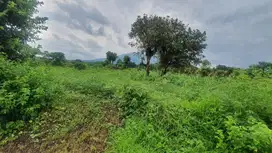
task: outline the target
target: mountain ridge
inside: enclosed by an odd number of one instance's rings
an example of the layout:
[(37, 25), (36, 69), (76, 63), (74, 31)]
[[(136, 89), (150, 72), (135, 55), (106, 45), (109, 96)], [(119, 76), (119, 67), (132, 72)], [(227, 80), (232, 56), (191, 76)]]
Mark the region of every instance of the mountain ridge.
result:
[[(118, 55), (117, 59), (115, 60), (117, 61), (119, 59), (123, 60), (124, 56), (129, 56), (131, 58), (131, 62), (134, 62), (136, 64), (140, 64), (141, 61), (140, 56), (136, 55), (138, 54), (132, 53), (126, 53), (124, 54)], [(98, 62), (102, 62), (105, 61), (106, 58), (96, 58), (98, 59), (88, 60), (82, 60), (82, 61), (90, 63)], [(157, 63), (158, 62), (157, 58), (153, 57), (152, 56), (151, 61), (152, 65), (153, 63)]]

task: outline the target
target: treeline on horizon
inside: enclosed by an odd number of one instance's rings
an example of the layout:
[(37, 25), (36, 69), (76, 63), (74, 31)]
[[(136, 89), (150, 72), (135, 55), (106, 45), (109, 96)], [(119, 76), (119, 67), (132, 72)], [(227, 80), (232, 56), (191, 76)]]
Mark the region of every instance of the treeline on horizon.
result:
[[(260, 77), (272, 78), (272, 62), (266, 62), (262, 61), (251, 65), (247, 68), (241, 68), (228, 66), (220, 64), (216, 66), (212, 66), (212, 64), (207, 59), (203, 59), (198, 65), (191, 65), (184, 67), (176, 67), (170, 68), (166, 71), (160, 67), (160, 62), (150, 64), (150, 70), (158, 71), (161, 75), (165, 75), (169, 71), (173, 73), (178, 73), (190, 75), (199, 75), (204, 77), (208, 76), (213, 77), (236, 77), (242, 74), (246, 75), (251, 78)], [(104, 61), (92, 62), (86, 62), (80, 59), (72, 60), (67, 60), (64, 53), (60, 52), (50, 52), (46, 51), (42, 52), (36, 49), (39, 54), (32, 58), (32, 63), (33, 60), (41, 64), (45, 64), (55, 66), (62, 66), (73, 67), (79, 70), (83, 70), (89, 67), (104, 68), (116, 69), (120, 70), (129, 68), (133, 68), (145, 70), (147, 66), (146, 59), (142, 54), (134, 53), (140, 55), (139, 58), (142, 61), (138, 64), (132, 62), (130, 56), (126, 55), (121, 60), (116, 53), (109, 51), (106, 54), (106, 58)]]

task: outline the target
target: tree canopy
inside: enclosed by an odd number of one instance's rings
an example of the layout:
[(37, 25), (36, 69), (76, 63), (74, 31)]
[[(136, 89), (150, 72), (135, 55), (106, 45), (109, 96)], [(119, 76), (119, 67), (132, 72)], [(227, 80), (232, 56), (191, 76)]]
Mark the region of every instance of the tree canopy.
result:
[(24, 54), (22, 52), (23, 47), (26, 42), (38, 40), (39, 39), (38, 34), (43, 30), (47, 30), (47, 28), (44, 24), (48, 18), (44, 17), (34, 16), (38, 12), (37, 7), (44, 4), (42, 2), (35, 0), (5, 0), (0, 2), (0, 36), (1, 34), (0, 41), (0, 52), (7, 54), (8, 58), (13, 60), (16, 59), (20, 59), (24, 58)]
[(117, 58), (117, 54), (113, 52), (109, 51), (106, 53), (106, 58), (112, 65), (113, 63)]
[(125, 67), (127, 67), (130, 62), (131, 62), (131, 58), (130, 57), (126, 55), (125, 57), (124, 55), (124, 59), (123, 59)]
[(63, 65), (66, 60), (65, 54), (61, 52), (52, 52), (47, 55), (48, 57), (51, 61), (53, 65), (59, 65), (57, 66)]
[(209, 68), (211, 65), (210, 61), (206, 59), (201, 62), (202, 65), (200, 65), (204, 68)]
[(149, 76), (150, 65), (150, 61), (151, 57), (157, 54), (160, 60), (160, 66), (163, 70), (163, 74), (167, 73), (167, 68), (172, 67), (184, 67), (193, 64), (198, 64), (204, 56), (202, 54), (207, 45), (204, 43), (206, 40), (206, 32), (202, 32), (197, 29), (193, 29), (188, 26), (184, 24), (180, 20), (176, 18), (166, 17), (162, 17), (155, 15), (148, 15), (144, 14), (143, 16), (138, 16), (136, 20), (132, 25), (131, 32), (130, 30), (129, 37), (133, 40), (130, 43), (131, 46), (136, 46), (140, 51), (142, 53), (146, 55), (146, 72)]

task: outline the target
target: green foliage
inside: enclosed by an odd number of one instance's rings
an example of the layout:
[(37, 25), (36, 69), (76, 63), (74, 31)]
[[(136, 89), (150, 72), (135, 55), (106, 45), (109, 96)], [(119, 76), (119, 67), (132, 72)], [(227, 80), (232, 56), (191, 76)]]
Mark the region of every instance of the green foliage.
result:
[(74, 68), (80, 70), (85, 70), (87, 67), (87, 65), (83, 62), (80, 60), (75, 60), (73, 63)]
[(145, 14), (142, 16), (138, 16), (136, 20), (132, 25), (131, 30), (129, 33), (129, 37), (134, 40), (129, 44), (133, 47), (135, 46), (140, 50), (141, 50), (140, 54), (145, 54), (146, 58), (146, 75), (149, 76), (150, 70), (150, 63), (151, 57), (155, 55), (157, 52), (157, 48), (158, 43), (157, 39), (160, 38), (158, 33), (162, 32), (156, 29), (159, 27), (160, 27), (160, 17), (156, 16), (152, 16), (152, 15), (149, 16)]
[(118, 105), (122, 109), (123, 115), (124, 117), (128, 117), (128, 116), (137, 114), (139, 115), (144, 112), (145, 109), (147, 104), (148, 104), (148, 98), (147, 94), (142, 92), (141, 90), (133, 88), (128, 86), (124, 86), (122, 93), (122, 101), (121, 99)]
[[(136, 68), (138, 66), (133, 62), (129, 62), (127, 65), (128, 68)], [(152, 70), (152, 66), (151, 64), (151, 68)]]
[(111, 63), (107, 58), (103, 63), (102, 65), (105, 66), (107, 66), (111, 64)]
[(199, 69), (198, 73), (199, 71), (199, 73), (202, 77), (207, 76), (209, 76), (211, 74), (212, 70), (213, 69), (207, 68), (203, 68)]
[(109, 60), (110, 64), (114, 64), (113, 63), (117, 58), (117, 54), (113, 52), (109, 51), (106, 53), (106, 58), (108, 62)]
[(266, 62), (260, 62), (257, 64), (250, 65), (248, 69), (247, 68), (247, 73), (250, 78), (261, 77), (267, 77), (271, 78), (272, 74), (272, 63)]
[(48, 18), (44, 17), (34, 16), (34, 14), (38, 12), (37, 7), (43, 4), (43, 3), (36, 0), (27, 0), (29, 1), (19, 0), (16, 1), (12, 0), (5, 0), (0, 2), (0, 36), (1, 34), (0, 43), (0, 52), (6, 53), (9, 59), (15, 60), (20, 59), (24, 59), (29, 54), (24, 52), (24, 44), (29, 41), (34, 41), (38, 39), (38, 34), (43, 30), (47, 30), (47, 28), (44, 24)]
[(150, 61), (151, 57), (157, 54), (160, 60), (160, 66), (163, 70), (162, 74), (165, 75), (169, 67), (179, 68), (181, 67), (183, 68), (189, 65), (194, 64), (198, 64), (203, 56), (202, 54), (207, 45), (204, 43), (206, 40), (206, 32), (200, 32), (197, 28), (196, 30), (192, 29), (184, 24), (176, 18), (164, 17), (153, 15), (149, 15), (144, 14), (143, 16), (138, 16), (136, 20), (132, 25), (131, 31), (128, 36), (135, 41), (130, 42), (131, 46), (135, 46), (141, 50), (141, 53), (146, 55), (147, 62), (147, 66), (146, 71), (149, 76), (150, 65)]
[(226, 65), (219, 65), (215, 67), (217, 68), (210, 68), (209, 64), (205, 63), (207, 64), (203, 63), (201, 67), (197, 72), (201, 76), (206, 77), (204, 76), (222, 77), (226, 77), (233, 76), (237, 77), (239, 74), (239, 73), (237, 70), (233, 75), (234, 69), (235, 68), (224, 66)]
[(124, 64), (122, 60), (120, 59), (118, 59), (116, 63), (116, 66), (120, 68), (123, 68), (124, 66)]
[(66, 62), (65, 54), (61, 52), (53, 52), (51, 53), (50, 53), (47, 55), (50, 60), (52, 64), (53, 65), (57, 66), (61, 66), (64, 65), (65, 61)]
[[(270, 103), (271, 81), (267, 80), (254, 80), (226, 78), (205, 78), (193, 76), (182, 76), (175, 74), (169, 74), (161, 78), (157, 74), (153, 74), (154, 78), (151, 80), (146, 79), (142, 71), (135, 71), (126, 70), (122, 72), (101, 71), (97, 77), (100, 79), (107, 80), (111, 78), (107, 83), (110, 86), (119, 87), (122, 92), (119, 103), (127, 102), (123, 109), (121, 109), (124, 114), (130, 112), (124, 124), (124, 128), (118, 129), (114, 132), (111, 138), (112, 145), (110, 149), (113, 152), (127, 152), (139, 149), (141, 153), (147, 151), (156, 152), (254, 152), (256, 149), (259, 152), (270, 152), (271, 141), (271, 120), (272, 106)], [(132, 97), (137, 97), (133, 93), (139, 95), (146, 93), (148, 103), (141, 109), (141, 113), (137, 113), (138, 108), (131, 101)], [(227, 123), (230, 117), (237, 122), (230, 128)], [(246, 130), (232, 132), (236, 127)], [(132, 87), (123, 88), (128, 81)], [(262, 136), (258, 137), (260, 130), (264, 133)], [(246, 137), (239, 138), (239, 136), (246, 134)], [(133, 108), (137, 108), (133, 112)]]
[(123, 62), (124, 60), (124, 66), (127, 67), (128, 67), (128, 65), (131, 61), (131, 60), (129, 56), (124, 56)]
[[(240, 73), (238, 77), (203, 77), (196, 75), (188, 76), (175, 73), (168, 73), (162, 77), (155, 71), (147, 78), (144, 71), (135, 69), (125, 69), (121, 71), (98, 67), (92, 67), (83, 71), (79, 71), (69, 67), (55, 67), (47, 65), (47, 72), (41, 71), (45, 66), (31, 67), (26, 64), (13, 64), (2, 59), (0, 75), (0, 80), (16, 85), (22, 92), (26, 82), (23, 78), (31, 82), (35, 78), (44, 78), (42, 74), (47, 74), (46, 80), (42, 79), (38, 84), (46, 84), (42, 87), (48, 90), (59, 86), (65, 89), (61, 97), (54, 97), (49, 104), (53, 103), (52, 109), (44, 111), (40, 117), (34, 117), (37, 121), (30, 115), (32, 128), (31, 137), (43, 140), (41, 144), (46, 139), (50, 147), (53, 141), (60, 146), (70, 146), (66, 140), (70, 140), (71, 135), (78, 138), (74, 143), (84, 144), (88, 140), (93, 141), (90, 130), (85, 127), (95, 127), (93, 131), (105, 127), (111, 127), (112, 124), (100, 125), (105, 120), (102, 109), (107, 100), (112, 105), (118, 107), (123, 120), (122, 128), (116, 127), (106, 132), (94, 133), (95, 139), (103, 133), (109, 133), (110, 137), (106, 152), (212, 152), (216, 153), (227, 152), (271, 152), (271, 141), (272, 113), (271, 94), (272, 84), (271, 79), (262, 77), (257, 79), (249, 79), (242, 69), (235, 69), (232, 75), (236, 72)], [(19, 133), (21, 129), (25, 127), (24, 119), (6, 123), (4, 132), (11, 137), (12, 133)], [(10, 92), (21, 100), (25, 98), (27, 94), (15, 91), (15, 87)], [(207, 76), (214, 75), (215, 70), (211, 68)], [(26, 72), (30, 73), (37, 77), (30, 77)], [(228, 72), (220, 69), (219, 73)], [(87, 137), (82, 136), (78, 133), (83, 133)], [(105, 111), (112, 115), (112, 111)], [(189, 69), (195, 70), (195, 66)], [(9, 79), (21, 76), (17, 79)], [(5, 96), (10, 95), (6, 91)]]
[(90, 63), (88, 64), (92, 67), (101, 68), (104, 66), (104, 62), (92, 62), (94, 63)]
[(18, 64), (11, 62), (7, 61), (1, 57), (0, 60), (0, 110), (1, 127), (0, 130), (1, 140), (14, 134), (19, 132), (19, 131), (25, 124), (29, 120), (36, 119), (34, 118), (38, 117), (40, 112), (51, 107), (53, 100), (57, 97), (60, 92), (59, 88), (52, 82), (53, 78), (46, 74), (46, 70), (43, 67), (37, 68), (30, 67), (28, 64)]
[(221, 150), (227, 151), (227, 149), (231, 148), (232, 152), (271, 152), (272, 150), (272, 130), (269, 129), (264, 123), (260, 122), (258, 122), (255, 118), (251, 117), (249, 117), (247, 122), (245, 123), (248, 125), (239, 125), (238, 120), (232, 117), (233, 116), (228, 116), (225, 122), (226, 131), (225, 132), (226, 136), (222, 130), (217, 130), (218, 136), (217, 135), (218, 142), (216, 148), (219, 149), (223, 149)]
[(204, 68), (210, 68), (211, 66), (210, 60), (209, 62), (207, 59), (204, 60), (200, 63), (202, 64), (201, 67)]
[(95, 95), (106, 98), (111, 98), (113, 94), (114, 93), (112, 89), (106, 88), (104, 84), (103, 83), (87, 82), (76, 82), (68, 83), (70, 82), (66, 83), (65, 82), (65, 86), (70, 90), (74, 90), (80, 93), (85, 95), (89, 95), (90, 94)]

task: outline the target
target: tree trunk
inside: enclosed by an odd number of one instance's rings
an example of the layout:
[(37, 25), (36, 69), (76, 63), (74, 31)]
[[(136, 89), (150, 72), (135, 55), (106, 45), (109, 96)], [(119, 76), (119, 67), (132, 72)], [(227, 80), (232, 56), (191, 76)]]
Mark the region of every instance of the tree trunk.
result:
[(146, 70), (146, 75), (149, 76), (150, 72), (150, 64), (151, 56), (147, 56)]
[(165, 75), (167, 72), (167, 70), (170, 64), (170, 62), (167, 63), (169, 64), (167, 64), (162, 72), (161, 76)]
[(163, 72), (162, 75), (163, 77), (167, 72), (167, 67), (166, 66)]

